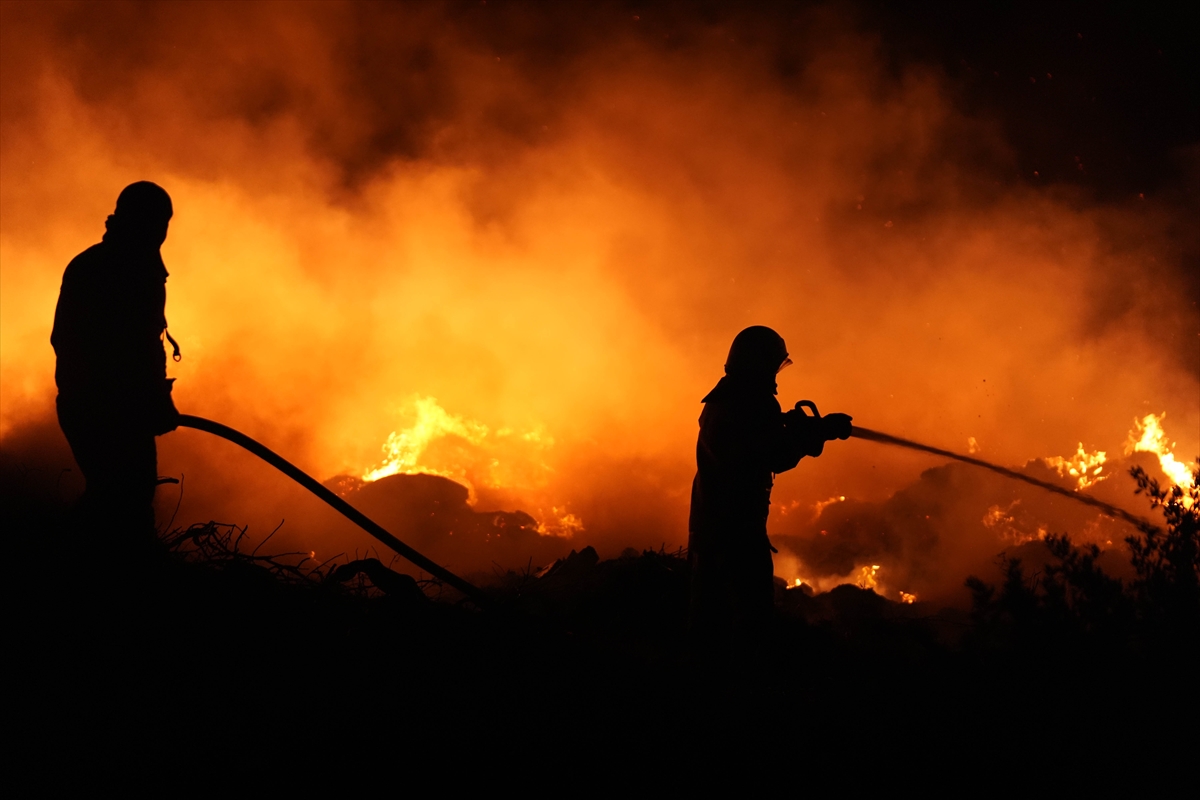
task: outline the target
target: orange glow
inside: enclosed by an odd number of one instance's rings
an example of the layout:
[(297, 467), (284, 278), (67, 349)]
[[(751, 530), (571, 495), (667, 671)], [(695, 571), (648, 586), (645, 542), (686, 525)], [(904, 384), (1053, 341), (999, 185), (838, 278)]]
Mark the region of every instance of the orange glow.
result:
[(1134, 429), (1130, 431), (1125, 450), (1127, 454), (1137, 452), (1146, 452), (1156, 455), (1163, 473), (1175, 484), (1181, 487), (1191, 486), (1193, 479), (1192, 470), (1188, 465), (1176, 459), (1171, 450), (1175, 445), (1169, 441), (1161, 425), (1166, 412), (1156, 415), (1152, 413), (1134, 421)]
[[(624, 549), (684, 546), (700, 401), (720, 377), (731, 338), (747, 324), (770, 324), (786, 338), (794, 365), (778, 376), (781, 403), (813, 398), (824, 412), (846, 411), (860, 424), (949, 448), (986, 446), (987, 460), (1006, 465), (1089, 446), (1045, 463), (1084, 489), (1118, 491), (1112, 460), (1131, 414), (1163, 408), (1181, 442), (1168, 450), (1155, 414), (1143, 417), (1131, 451), (1153, 452), (1176, 483), (1187, 469), (1170, 454), (1200, 452), (1200, 383), (1162, 343), (1194, 334), (1194, 310), (1164, 286), (1180, 269), (1179, 221), (1151, 198), (1129, 209), (1017, 178), (1002, 125), (955, 105), (955, 90), (935, 67), (893, 64), (872, 38), (833, 9), (816, 10), (796, 23), (811, 39), (795, 72), (783, 71), (769, 49), (737, 41), (700, 20), (669, 43), (628, 30), (563, 48), (503, 48), (467, 34), (451, 11), (395, 6), (398, 23), (381, 34), (336, 4), (160, 4), (150, 16), (101, 4), (5, 4), (0, 208), (0, 436), (55, 428), (51, 323), (62, 271), (73, 256), (99, 240), (119, 189), (135, 179), (155, 179), (173, 195), (176, 212), (163, 253), (169, 271), (167, 315), (184, 357), (170, 368), (179, 409), (243, 429), (319, 478), (428, 473), (466, 484), (475, 511), (525, 510), (543, 533), (613, 558)], [(160, 438), (160, 473), (188, 476), (177, 522), (228, 518), (265, 534), (287, 519), (273, 543), (324, 557), (370, 546), (363, 536), (261, 465), (193, 431)], [(936, 531), (914, 516), (903, 535), (938, 537), (923, 572), (897, 566), (919, 558), (902, 544), (825, 570), (777, 556), (778, 574), (819, 588), (885, 579), (930, 603), (962, 590), (962, 575), (1018, 538), (1011, 496), (987, 497)], [(772, 537), (811, 524), (832, 541), (836, 515), (891, 497), (936, 464), (924, 456), (851, 439), (777, 477), (770, 521)], [(119, 16), (120, 36), (93, 23), (106, 12)], [(990, 528), (979, 519), (993, 504), (1002, 513)], [(469, 564), (491, 570), (490, 555)]]
[(839, 502), (843, 502), (847, 499), (845, 495), (839, 495), (815, 503), (813, 507), (814, 509), (814, 518), (819, 518), (824, 510), (827, 507)]
[(868, 589), (876, 589), (880, 586), (877, 577), (881, 565), (871, 565), (869, 566), (863, 566), (859, 571), (857, 584), (859, 588)]
[(1106, 479), (1108, 475), (1101, 475), (1107, 458), (1105, 451), (1086, 452), (1080, 442), (1076, 452), (1073, 456), (1063, 457), (1049, 457), (1043, 459), (1044, 463), (1057, 471), (1060, 476), (1069, 476), (1076, 479), (1076, 490), (1086, 489)]
[(488, 434), (487, 426), (472, 420), (466, 420), (449, 414), (438, 405), (436, 399), (417, 396), (412, 403), (417, 418), (411, 427), (390, 433), (383, 447), (385, 459), (383, 464), (364, 473), (362, 477), (364, 481), (374, 481), (397, 473), (412, 474), (423, 472), (461, 478), (461, 474), (449, 473), (420, 465), (420, 459), (430, 442), (449, 435), (458, 436), (475, 445), (479, 445)]

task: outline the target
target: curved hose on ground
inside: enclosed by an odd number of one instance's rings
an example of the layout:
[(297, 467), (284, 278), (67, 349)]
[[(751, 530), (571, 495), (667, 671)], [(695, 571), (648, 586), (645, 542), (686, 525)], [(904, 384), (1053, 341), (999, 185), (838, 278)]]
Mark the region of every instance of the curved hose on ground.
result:
[(429, 559), (403, 542), (303, 471), (249, 436), (222, 424), (200, 417), (184, 414), (179, 417), (179, 426), (203, 431), (227, 440), (247, 450), (273, 466), (295, 481), (413, 564), (461, 592), (481, 606), (486, 605), (489, 598), (482, 590)]

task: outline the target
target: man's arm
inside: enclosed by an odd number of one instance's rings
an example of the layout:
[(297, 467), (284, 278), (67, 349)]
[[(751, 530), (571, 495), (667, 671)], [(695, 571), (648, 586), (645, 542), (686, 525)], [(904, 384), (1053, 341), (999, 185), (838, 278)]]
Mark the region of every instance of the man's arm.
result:
[(821, 417), (806, 414), (799, 402), (796, 407), (782, 415), (784, 432), (781, 438), (781, 445), (776, 464), (779, 468), (772, 471), (777, 473), (794, 468), (803, 457), (817, 457), (822, 454), (825, 442), (837, 439), (849, 439), (852, 418), (846, 414), (834, 413)]

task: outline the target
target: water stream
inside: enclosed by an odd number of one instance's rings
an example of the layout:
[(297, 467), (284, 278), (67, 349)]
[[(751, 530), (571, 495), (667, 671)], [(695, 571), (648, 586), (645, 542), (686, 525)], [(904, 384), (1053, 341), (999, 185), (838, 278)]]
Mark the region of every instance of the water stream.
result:
[(1110, 515), (1124, 520), (1140, 528), (1155, 527), (1152, 523), (1129, 512), (1093, 497), (1055, 484), (1036, 479), (1022, 473), (975, 458), (854, 425), (851, 432), (851, 437), (898, 446), (942, 456), (983, 468), (1012, 479), (1018, 480), (1099, 509)]

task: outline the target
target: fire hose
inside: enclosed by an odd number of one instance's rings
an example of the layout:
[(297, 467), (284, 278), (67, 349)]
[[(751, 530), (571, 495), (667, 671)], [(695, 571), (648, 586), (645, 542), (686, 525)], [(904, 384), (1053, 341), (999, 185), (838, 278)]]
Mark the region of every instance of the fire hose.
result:
[(489, 598), (482, 590), (433, 561), (406, 544), (306, 473), (265, 446), (245, 434), (217, 422), (193, 415), (180, 415), (177, 425), (206, 432), (232, 442), (257, 456), (288, 476), (384, 544), (415, 565), (464, 594), (481, 606), (486, 605)]
[[(1149, 527), (1154, 527), (1152, 523), (1125, 510), (1093, 497), (979, 459), (857, 426), (850, 426), (849, 437), (897, 446), (938, 455), (983, 468), (1008, 478), (1020, 481), (1099, 509), (1110, 515), (1126, 521), (1143, 530)], [(796, 413), (815, 421), (823, 420), (814, 402), (803, 399), (796, 403)], [(809, 417), (803, 409), (809, 409), (812, 413)]]
[[(482, 590), (413, 549), (299, 468), (249, 436), (217, 422), (192, 415), (180, 415), (178, 425), (206, 432), (238, 445), (275, 467), (410, 562), (452, 587), (482, 606), (487, 603), (488, 597)], [(1153, 527), (1152, 523), (1125, 510), (1098, 499), (985, 461), (858, 426), (851, 426), (850, 437), (926, 452), (983, 468), (1006, 477), (1026, 483), (1099, 509), (1143, 529)], [(821, 419), (812, 401), (800, 401), (796, 406), (812, 409), (814, 418)]]
[(1153, 527), (1152, 523), (1125, 510), (1088, 495), (1083, 494), (979, 459), (926, 445), (857, 426), (851, 426), (851, 437), (918, 450), (949, 458), (986, 469), (1006, 477), (1024, 482), (1102, 510), (1110, 515), (1120, 518), (1140, 528)]

